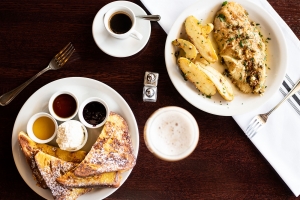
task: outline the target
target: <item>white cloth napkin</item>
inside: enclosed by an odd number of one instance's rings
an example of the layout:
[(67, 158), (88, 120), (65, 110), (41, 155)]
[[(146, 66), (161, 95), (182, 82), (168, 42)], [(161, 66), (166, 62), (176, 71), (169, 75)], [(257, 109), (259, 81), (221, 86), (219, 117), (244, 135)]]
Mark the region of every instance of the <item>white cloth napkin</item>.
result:
[[(266, 125), (251, 140), (257, 148), (285, 182), (294, 194), (295, 196), (299, 196), (300, 192), (300, 95), (296, 93), (296, 97), (291, 98), (280, 107), (270, 116)], [(264, 105), (251, 112), (233, 117), (243, 131), (245, 131), (249, 123), (254, 116), (268, 111), (279, 102), (300, 77), (300, 42), (293, 32), (266, 0), (252, 0), (252, 2), (265, 9), (278, 23), (286, 37), (288, 49), (288, 62), (287, 73), (283, 83), (279, 91)], [(140, 0), (142, 2), (151, 14), (157, 14), (161, 15), (161, 20), (158, 22), (167, 34), (180, 13), (193, 4), (200, 0)]]

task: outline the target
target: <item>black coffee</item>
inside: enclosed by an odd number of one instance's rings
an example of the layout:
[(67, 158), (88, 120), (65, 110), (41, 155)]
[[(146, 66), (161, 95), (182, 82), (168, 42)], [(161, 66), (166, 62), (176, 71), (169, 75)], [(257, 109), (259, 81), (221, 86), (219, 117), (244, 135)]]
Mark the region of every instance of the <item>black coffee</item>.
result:
[(122, 34), (127, 32), (131, 29), (132, 25), (132, 22), (130, 17), (124, 13), (119, 12), (114, 14), (113, 15), (110, 20), (110, 27), (113, 32), (117, 34)]

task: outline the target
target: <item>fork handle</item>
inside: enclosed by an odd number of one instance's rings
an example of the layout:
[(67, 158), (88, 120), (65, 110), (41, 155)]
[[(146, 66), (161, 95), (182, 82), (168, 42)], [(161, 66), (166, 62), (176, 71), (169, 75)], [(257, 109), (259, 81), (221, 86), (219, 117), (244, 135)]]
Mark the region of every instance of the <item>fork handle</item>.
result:
[(267, 113), (265, 114), (268, 116), (276, 109), (284, 102), (293, 95), (300, 90), (300, 79), (299, 79), (294, 86), (284, 98), (272, 109)]
[(0, 104), (1, 106), (5, 106), (11, 102), (22, 90), (38, 77), (47, 71), (50, 70), (50, 66), (47, 66), (46, 68), (41, 71), (25, 82), (19, 86), (12, 90), (4, 94), (0, 97)]

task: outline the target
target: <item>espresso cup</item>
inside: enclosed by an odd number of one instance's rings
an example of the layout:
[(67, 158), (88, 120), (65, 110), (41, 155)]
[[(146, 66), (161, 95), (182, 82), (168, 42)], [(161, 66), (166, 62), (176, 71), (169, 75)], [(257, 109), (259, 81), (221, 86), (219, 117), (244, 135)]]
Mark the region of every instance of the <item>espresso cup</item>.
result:
[(135, 30), (136, 20), (135, 16), (132, 10), (127, 7), (123, 6), (116, 6), (107, 11), (104, 17), (104, 24), (106, 29), (110, 35), (116, 38), (121, 39), (125, 39), (129, 37), (132, 37), (140, 41), (143, 37), (139, 32)]

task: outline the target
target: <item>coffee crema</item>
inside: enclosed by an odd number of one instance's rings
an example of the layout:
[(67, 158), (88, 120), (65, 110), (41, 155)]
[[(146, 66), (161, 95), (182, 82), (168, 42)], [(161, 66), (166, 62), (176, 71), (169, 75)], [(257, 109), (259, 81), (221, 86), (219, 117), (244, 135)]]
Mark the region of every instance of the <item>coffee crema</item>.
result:
[(126, 13), (122, 12), (117, 12), (113, 14), (110, 19), (109, 22), (110, 29), (115, 33), (118, 34), (123, 34), (127, 32), (131, 29), (132, 25), (132, 21), (131, 19)]

